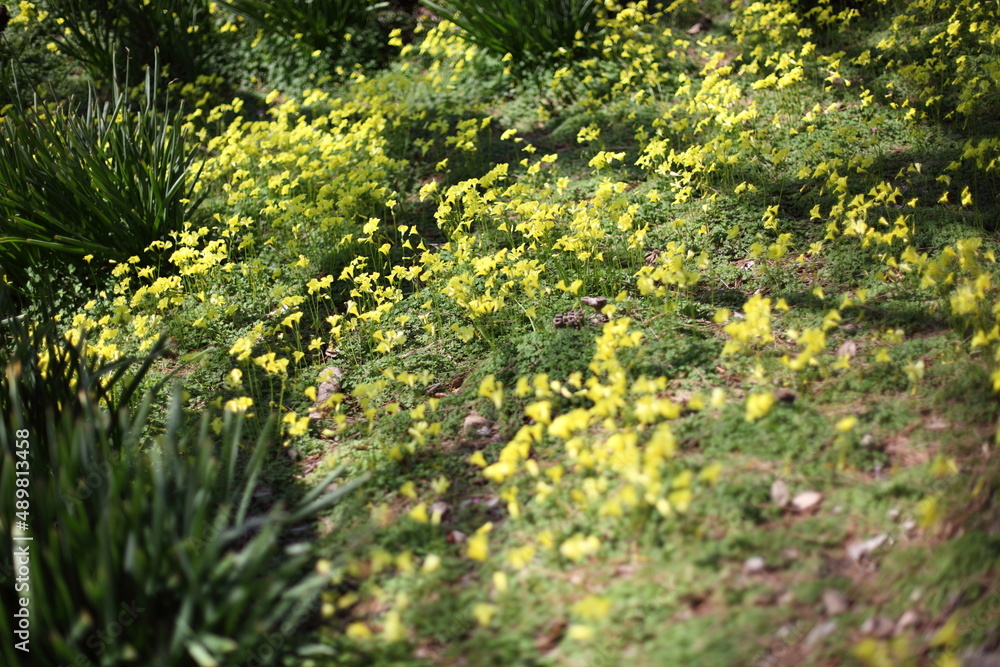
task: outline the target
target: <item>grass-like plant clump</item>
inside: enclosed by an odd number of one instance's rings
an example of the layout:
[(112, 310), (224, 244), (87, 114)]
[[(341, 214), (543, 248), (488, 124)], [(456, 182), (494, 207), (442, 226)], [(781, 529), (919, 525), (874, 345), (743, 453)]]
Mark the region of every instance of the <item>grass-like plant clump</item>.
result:
[[(89, 355), (87, 339), (65, 341), (48, 325), (33, 328), (7, 318), (3, 332), (6, 349), (0, 401), (0, 444), (4, 461), (0, 484), (0, 510), (8, 518), (0, 541), (6, 553), (29, 552), (30, 576), (19, 577), (22, 587), (5, 586), (0, 594), (5, 609), (21, 609), (17, 599), (30, 591), (30, 623), (46, 631), (30, 648), (35, 664), (71, 664), (83, 657), (97, 664), (139, 663), (170, 665), (272, 662), (276, 648), (296, 643), (291, 636), (315, 609), (317, 597), (329, 581), (323, 572), (310, 572), (315, 557), (307, 544), (286, 543), (285, 532), (331, 506), (358, 484), (357, 479), (329, 493), (336, 471), (288, 509), (259, 495), (260, 476), (268, 454), (268, 426), (253, 444), (244, 436), (243, 410), (207, 411), (194, 421), (185, 412), (178, 389), (165, 405), (163, 433), (151, 432), (149, 418), (158, 390), (143, 393), (141, 387), (154, 361), (163, 351), (162, 343), (140, 360), (125, 358), (103, 364)], [(12, 641), (1, 649), (7, 664), (18, 664), (20, 654)], [(6, 636), (13, 637), (19, 621), (6, 616), (1, 623)]]
[(458, 25), (473, 43), (502, 57), (509, 55), (519, 65), (536, 65), (569, 52), (595, 31), (600, 4), (594, 0), (546, 0), (542, 1), (506, 0), (473, 1), (453, 0), (439, 2), (424, 0), (424, 4), (439, 15)]
[(198, 150), (177, 112), (158, 90), (148, 74), (143, 94), (134, 105), (116, 86), (110, 102), (102, 102), (92, 90), (83, 107), (71, 102), (53, 106), (13, 104), (0, 123), (0, 270), (15, 287), (24, 288), (29, 265), (54, 271), (68, 262), (83, 267), (86, 262), (119, 262), (144, 255), (150, 244), (181, 228), (197, 208), (201, 200), (192, 193), (195, 176), (190, 171)]

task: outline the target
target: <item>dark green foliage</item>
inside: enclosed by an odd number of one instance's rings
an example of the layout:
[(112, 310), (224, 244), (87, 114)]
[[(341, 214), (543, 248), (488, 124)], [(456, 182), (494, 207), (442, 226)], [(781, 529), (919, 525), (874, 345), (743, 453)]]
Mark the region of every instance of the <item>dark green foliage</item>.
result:
[[(290, 509), (265, 506), (255, 491), (269, 449), (265, 435), (252, 445), (241, 435), (242, 419), (227, 412), (217, 436), (209, 423), (217, 415), (208, 410), (196, 424), (185, 416), (178, 391), (170, 402), (165, 433), (152, 440), (146, 429), (154, 394), (139, 399), (138, 389), (160, 349), (140, 361), (125, 360), (102, 367), (84, 353), (84, 343), (70, 344), (50, 326), (30, 327), (13, 317), (5, 320), (5, 373), (0, 385), (0, 551), (0, 606), (7, 611), (0, 622), (4, 637), (13, 637), (12, 616), (20, 597), (30, 597), (31, 657), (34, 665), (76, 664), (80, 655), (94, 664), (190, 665), (268, 663), (293, 645), (292, 635), (310, 611), (329, 578), (309, 570), (312, 552), (306, 545), (283, 542), (284, 529), (310, 519), (355, 487), (360, 480), (326, 491), (339, 472), (332, 473)], [(29, 591), (14, 591), (13, 548), (30, 544)], [(5, 664), (21, 664), (12, 640), (0, 648)], [(31, 542), (14, 542), (19, 533), (32, 537)], [(11, 525), (23, 519), (28, 528)]]
[(472, 42), (501, 56), (509, 53), (517, 65), (532, 65), (550, 60), (558, 54), (574, 48), (578, 32), (584, 35), (595, 31), (599, 4), (592, 0), (449, 0), (442, 1), (423, 0), (423, 4), (440, 16), (453, 22), (461, 28)]
[[(85, 66), (95, 78), (111, 81), (118, 74), (128, 71), (134, 75), (130, 85), (141, 81), (141, 68), (153, 65), (156, 60), (167, 68), (169, 76), (192, 82), (197, 76), (211, 71), (210, 62), (218, 55), (222, 40), (215, 34), (208, 0), (61, 0), (52, 6), (53, 15), (63, 19), (66, 30), (59, 50)], [(132, 62), (126, 69), (125, 62)]]
[(123, 93), (116, 88), (113, 102), (102, 106), (92, 91), (82, 111), (67, 103), (53, 109), (17, 107), (0, 122), (0, 271), (19, 289), (23, 289), (28, 266), (53, 268), (68, 262), (82, 264), (82, 256), (92, 254), (96, 265), (106, 266), (107, 259), (121, 261), (143, 253), (150, 243), (181, 227), (199, 205), (189, 173), (197, 149), (181, 126), (180, 114), (171, 112), (168, 103), (159, 97), (151, 75), (147, 74), (145, 95), (134, 110)]
[(373, 8), (369, 0), (222, 0), (221, 4), (249, 20), (268, 33), (289, 36), (301, 35), (299, 41), (310, 50), (337, 51), (343, 46), (345, 32), (352, 27), (363, 26), (368, 22)]
[(522, 337), (515, 346), (508, 348), (504, 361), (506, 373), (502, 372), (497, 374), (498, 379), (509, 383), (515, 381), (518, 375), (529, 375), (539, 373), (548, 374), (552, 380), (565, 380), (571, 373), (580, 372), (585, 377), (590, 374), (588, 367), (593, 357), (595, 346), (595, 335), (600, 330), (590, 327), (580, 329), (566, 328), (530, 333)]
[(718, 362), (722, 347), (718, 340), (710, 337), (703, 331), (697, 328), (680, 326), (675, 329), (670, 329), (658, 338), (648, 338), (639, 346), (620, 351), (620, 359), (627, 369), (630, 377), (656, 377), (662, 375), (668, 377), (683, 377), (699, 370), (712, 373)]

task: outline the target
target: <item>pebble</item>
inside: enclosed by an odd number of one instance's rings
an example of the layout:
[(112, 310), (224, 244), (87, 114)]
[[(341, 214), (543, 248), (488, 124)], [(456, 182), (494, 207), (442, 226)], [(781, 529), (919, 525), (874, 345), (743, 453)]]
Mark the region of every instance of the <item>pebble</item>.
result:
[(892, 635), (895, 624), (889, 619), (883, 616), (872, 616), (861, 625), (860, 630), (863, 634), (870, 635), (879, 638), (886, 638)]
[(792, 501), (792, 504), (795, 509), (801, 512), (805, 512), (814, 508), (822, 501), (822, 496), (819, 492), (813, 491), (803, 491), (795, 496)]
[(782, 480), (777, 480), (772, 483), (770, 490), (770, 496), (773, 502), (779, 507), (783, 507), (788, 504), (790, 497), (789, 491), (786, 483)]
[(863, 541), (855, 541), (849, 544), (846, 549), (849, 557), (857, 563), (868, 554), (880, 547), (888, 541), (888, 535), (884, 533)]
[(838, 623), (834, 620), (830, 620), (819, 624), (814, 627), (805, 638), (804, 643), (807, 648), (811, 648), (816, 645), (826, 637), (836, 631)]
[(914, 610), (906, 610), (897, 621), (893, 631), (894, 635), (898, 635), (909, 628), (918, 625), (920, 621), (919, 616)]
[(849, 603), (847, 599), (841, 592), (834, 589), (826, 589), (822, 595), (822, 601), (826, 615), (832, 617), (843, 613), (848, 609)]

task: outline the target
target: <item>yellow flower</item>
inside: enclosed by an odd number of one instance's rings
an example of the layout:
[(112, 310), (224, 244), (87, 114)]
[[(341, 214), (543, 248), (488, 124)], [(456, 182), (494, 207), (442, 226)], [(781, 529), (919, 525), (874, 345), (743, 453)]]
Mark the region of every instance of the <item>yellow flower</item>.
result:
[(485, 627), (489, 625), (491, 620), (497, 611), (497, 607), (494, 605), (486, 603), (479, 603), (473, 606), (472, 612), (480, 626)]
[(953, 459), (939, 454), (932, 463), (931, 468), (931, 473), (936, 477), (943, 477), (955, 475), (959, 472), (957, 464)]
[(939, 519), (939, 509), (936, 497), (928, 497), (917, 503), (916, 511), (920, 527), (927, 529), (931, 528), (936, 524)]
[(845, 433), (850, 431), (858, 424), (858, 419), (854, 414), (840, 419), (836, 425), (837, 430)]
[(467, 555), (470, 559), (482, 562), (488, 559), (489, 554), (488, 537), (486, 533), (478, 533), (468, 539), (467, 546)]
[(427, 511), (426, 503), (421, 502), (410, 511), (409, 516), (419, 523), (428, 523), (429, 519)]
[(690, 505), (693, 495), (689, 488), (684, 488), (673, 491), (669, 494), (667, 499), (671, 506), (679, 512), (684, 513), (686, 512)]
[(572, 608), (573, 613), (587, 620), (596, 621), (602, 620), (609, 615), (612, 607), (612, 601), (607, 598), (594, 595), (591, 595), (574, 604)]
[(490, 399), (494, 404), (497, 410), (501, 408), (503, 401), (503, 384), (497, 381), (494, 375), (490, 374), (483, 379), (479, 386), (478, 395)]
[(386, 613), (383, 625), (383, 638), (389, 643), (401, 641), (406, 638), (406, 632), (401, 620), (400, 612), (395, 609)]
[(559, 551), (565, 557), (573, 562), (577, 562), (590, 555), (596, 553), (600, 546), (600, 541), (594, 536), (587, 536), (577, 533), (572, 536), (560, 545)]
[(309, 418), (308, 416), (300, 418), (293, 412), (288, 412), (283, 419), (283, 423), (288, 424), (287, 434), (293, 436), (300, 436), (305, 434), (308, 430)]
[(527, 566), (535, 556), (535, 548), (529, 544), (524, 546), (510, 550), (507, 555), (507, 559), (511, 566), (516, 569), (520, 570)]
[(429, 554), (425, 559), (421, 569), (422, 572), (426, 574), (431, 574), (439, 569), (441, 562), (440, 556), (433, 554)]
[(717, 480), (723, 469), (722, 465), (718, 463), (712, 463), (701, 470), (699, 474), (700, 479), (710, 484), (714, 484)]
[(347, 636), (353, 639), (367, 639), (372, 637), (372, 632), (364, 623), (358, 622), (354, 622), (349, 625), (346, 630)]
[(526, 416), (541, 424), (550, 424), (551, 420), (551, 403), (546, 400), (531, 403), (526, 406), (524, 411)]
[(224, 411), (236, 413), (245, 413), (253, 404), (252, 398), (248, 397), (240, 397), (238, 398), (229, 400), (225, 405)]
[(498, 570), (493, 573), (492, 579), (494, 588), (500, 593), (505, 593), (508, 589), (508, 578), (504, 572)]
[(768, 393), (756, 393), (748, 397), (746, 404), (746, 413), (745, 418), (747, 422), (753, 422), (763, 417), (769, 413), (775, 402), (774, 394)]

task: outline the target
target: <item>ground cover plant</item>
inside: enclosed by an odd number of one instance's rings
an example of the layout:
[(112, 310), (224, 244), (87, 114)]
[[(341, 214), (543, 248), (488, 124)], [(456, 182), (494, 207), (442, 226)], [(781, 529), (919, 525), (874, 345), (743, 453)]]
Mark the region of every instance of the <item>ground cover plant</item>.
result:
[[(147, 479), (182, 414), (197, 437), (174, 482), (187, 489), (202, 459), (242, 460), (270, 497), (306, 504), (293, 520), (249, 540), (196, 552), (205, 571), (220, 576), (240, 558), (266, 568), (252, 545), (295, 543), (298, 560), (261, 581), (230, 582), (233, 602), (253, 584), (286, 603), (300, 581), (323, 581), (303, 619), (264, 652), (238, 625), (204, 623), (157, 655), (166, 663), (264, 665), (611, 665), (986, 664), (998, 650), (997, 393), (1000, 389), (1000, 303), (997, 290), (1000, 17), (995, 3), (886, 0), (872, 3), (678, 1), (671, 3), (564, 3), (546, 28), (504, 3), (427, 3), (406, 27), (388, 29), (389, 65), (351, 68), (319, 56), (343, 42), (313, 44), (276, 17), (271, 40), (260, 27), (288, 3), (208, 3), (211, 25), (262, 64), (245, 80), (177, 79), (161, 86), (189, 104), (161, 109), (174, 137), (197, 147), (184, 167), (183, 218), (131, 254), (69, 258), (81, 285), (54, 316), (31, 294), (32, 256), (4, 254), (7, 279), (22, 296), (4, 328), (45, 322), (93, 364), (149, 358), (125, 402), (147, 438), (122, 449), (122, 474)], [(22, 41), (57, 18), (22, 2), (7, 27)], [(119, 664), (164, 638), (126, 633), (101, 664)], [(63, 612), (44, 616), (62, 661), (75, 651)], [(334, 470), (352, 487), (312, 524)], [(174, 399), (133, 399), (167, 378), (181, 382)], [(284, 73), (267, 78), (290, 41), (307, 40)], [(35, 125), (6, 109), (9, 136), (37, 136)], [(271, 418), (281, 453), (252, 454)], [(0, 199), (0, 224), (24, 224), (9, 195)], [(0, 480), (13, 480), (16, 452), (9, 437)], [(124, 404), (114, 389), (93, 399), (112, 414)], [(5, 424), (20, 424), (16, 391), (5, 405)], [(387, 27), (379, 6), (365, 6), (372, 25)], [(84, 62), (57, 39), (49, 52)], [(67, 242), (39, 231), (35, 245)], [(38, 569), (37, 596), (51, 590)], [(192, 505), (214, 514), (208, 495)]]

